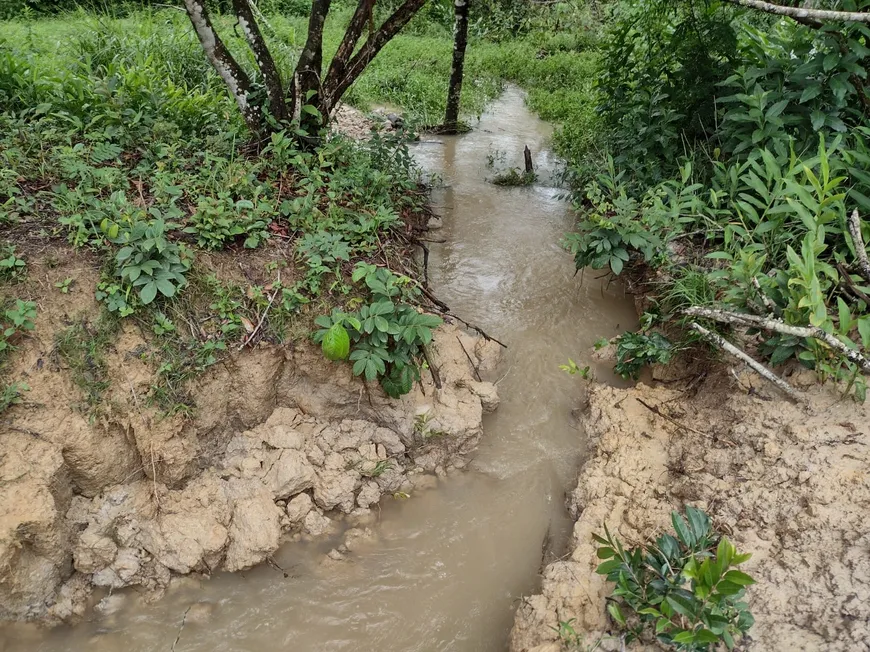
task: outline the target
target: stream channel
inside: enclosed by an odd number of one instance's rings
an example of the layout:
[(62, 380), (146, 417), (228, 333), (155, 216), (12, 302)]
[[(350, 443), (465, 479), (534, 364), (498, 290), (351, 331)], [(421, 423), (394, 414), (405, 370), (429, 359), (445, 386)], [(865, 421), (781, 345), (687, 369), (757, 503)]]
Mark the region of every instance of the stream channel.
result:
[[(148, 605), (132, 591), (112, 615), (89, 614), (90, 620), (76, 626), (1, 635), (0, 650), (118, 652), (170, 651), (181, 652), (260, 652), (268, 650), (449, 651), (505, 651), (518, 599), (537, 590), (540, 566), (562, 552), (570, 532), (563, 494), (573, 483), (584, 451), (584, 435), (571, 414), (579, 401), (581, 380), (558, 370), (570, 355), (582, 368), (596, 339), (612, 336), (636, 323), (632, 300), (597, 272), (575, 277), (571, 256), (558, 243), (572, 221), (567, 204), (549, 180), (559, 162), (545, 149), (552, 129), (527, 110), (521, 90), (510, 86), (466, 136), (426, 138), (412, 149), (422, 168), (444, 180), (432, 198), (445, 226), (432, 235), (447, 242), (431, 245), (430, 278), (433, 290), (457, 313), (509, 345), (496, 373), (502, 406), (485, 418), (482, 445), (468, 469), (438, 480), (437, 486), (404, 500), (383, 500), (373, 539), (354, 551), (348, 561), (323, 565), (324, 555), (336, 541), (285, 545), (274, 558), (290, 577), (267, 565), (239, 574), (219, 574), (207, 580), (186, 578), (174, 583), (164, 598)], [(487, 181), (496, 173), (486, 163), (504, 153), (503, 164), (522, 165), (522, 150), (530, 146), (540, 180), (531, 187), (502, 188)], [(593, 366), (597, 380), (613, 381), (608, 365)], [(199, 603), (191, 618), (181, 626), (189, 606)]]

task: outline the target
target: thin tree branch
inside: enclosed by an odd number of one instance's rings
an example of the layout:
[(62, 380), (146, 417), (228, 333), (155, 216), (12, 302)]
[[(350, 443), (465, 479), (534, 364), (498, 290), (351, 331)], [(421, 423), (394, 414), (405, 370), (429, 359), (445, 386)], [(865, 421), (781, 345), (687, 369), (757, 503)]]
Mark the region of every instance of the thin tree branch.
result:
[(800, 22), (810, 21), (821, 22), (870, 22), (870, 13), (815, 9), (804, 7), (796, 7), (784, 6), (761, 0), (726, 0), (733, 4), (771, 14), (790, 18)]
[(289, 116), (281, 80), (277, 67), (256, 21), (249, 0), (233, 0), (233, 7), (246, 40), (254, 55), (254, 59), (263, 78), (270, 104), (270, 110), (275, 119), (282, 123), (288, 121)]
[(848, 218), (848, 228), (856, 251), (858, 272), (866, 281), (870, 282), (870, 264), (861, 232), (861, 228), (860, 217), (856, 208)]
[(711, 343), (744, 362), (757, 373), (767, 380), (775, 385), (790, 398), (797, 402), (804, 402), (803, 397), (793, 388), (788, 383), (777, 376), (763, 365), (735, 346), (719, 335), (701, 326), (695, 322), (690, 322), (689, 327), (694, 330)]
[(723, 323), (752, 328), (757, 328), (802, 338), (813, 338), (822, 342), (832, 349), (840, 353), (849, 360), (859, 366), (864, 373), (870, 374), (870, 361), (858, 351), (849, 347), (833, 335), (817, 327), (805, 327), (789, 325), (777, 319), (761, 317), (743, 313), (738, 313), (722, 310), (694, 306), (684, 311), (686, 315), (705, 318)]

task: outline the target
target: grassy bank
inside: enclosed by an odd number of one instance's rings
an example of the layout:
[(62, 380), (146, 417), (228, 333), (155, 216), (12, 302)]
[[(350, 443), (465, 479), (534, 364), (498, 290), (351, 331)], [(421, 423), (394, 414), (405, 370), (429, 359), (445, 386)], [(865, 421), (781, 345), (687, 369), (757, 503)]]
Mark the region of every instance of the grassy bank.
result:
[[(27, 388), (23, 379), (9, 377), (10, 359), (38, 324), (41, 303), (75, 288), (95, 295), (105, 316), (70, 315), (84, 326), (59, 335), (54, 352), (74, 372), (86, 359), (94, 364), (81, 388), (86, 409), (98, 408), (101, 383), (98, 364), (120, 320), (136, 323), (149, 337), (155, 381), (149, 400), (168, 412), (189, 411), (184, 384), (235, 347), (309, 337), (315, 318), (342, 308), (356, 348), (368, 346), (374, 336), (389, 335), (390, 341), (378, 341), (377, 358), (353, 369), (369, 378), (392, 378), (391, 392), (405, 393), (419, 372), (420, 347), (434, 321), (422, 322), (408, 311), (418, 295), (409, 253), (416, 229), (425, 218), (426, 195), (401, 133), (386, 133), (362, 144), (335, 135), (314, 152), (298, 150), (291, 138), (278, 133), (256, 151), (222, 83), (208, 65), (183, 13), (162, 9), (116, 19), (80, 13), (57, 18), (4, 24), (0, 55), (0, 191), (2, 329), (0, 333), (0, 363), (4, 371), (1, 409), (20, 401)], [(91, 288), (73, 277), (46, 292), (28, 272), (68, 258), (71, 250), (86, 254), (99, 276)], [(269, 23), (289, 44), (277, 50), (288, 66), (302, 21), (276, 18)], [(352, 327), (360, 313), (376, 304), (391, 333), (366, 333)], [(368, 263), (386, 265), (393, 271), (371, 272)]]

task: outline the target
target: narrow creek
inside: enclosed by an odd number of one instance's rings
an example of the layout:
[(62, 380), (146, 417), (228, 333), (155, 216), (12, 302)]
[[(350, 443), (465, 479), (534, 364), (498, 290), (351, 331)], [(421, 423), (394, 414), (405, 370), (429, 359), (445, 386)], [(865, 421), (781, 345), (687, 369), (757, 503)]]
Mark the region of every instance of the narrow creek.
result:
[[(588, 273), (582, 285), (575, 276), (571, 257), (558, 246), (561, 235), (572, 225), (567, 205), (547, 180), (558, 163), (545, 148), (551, 129), (527, 110), (520, 89), (508, 88), (466, 136), (433, 138), (414, 146), (414, 155), (427, 171), (440, 175), (445, 185), (433, 197), (445, 226), (435, 234), (447, 242), (432, 245), (429, 271), (433, 289), (454, 311), (510, 345), (494, 378), (499, 378), (500, 409), (486, 418), (483, 442), (469, 470), (438, 480), (437, 486), (403, 501), (386, 500), (380, 509), (375, 538), (354, 551), (349, 561), (321, 564), (332, 543), (285, 545), (274, 558), (289, 576), (267, 565), (237, 575), (222, 574), (207, 580), (184, 579), (174, 583), (164, 599), (148, 605), (131, 592), (112, 615), (96, 617), (78, 626), (45, 631), (12, 629), (0, 637), (0, 650), (71, 650), (143, 652), (149, 650), (253, 652), (274, 649), (312, 650), (453, 651), (504, 650), (518, 598), (535, 590), (543, 555), (560, 551), (570, 530), (563, 499), (582, 457), (584, 438), (570, 411), (577, 405), (579, 381), (558, 369), (570, 356), (583, 366), (594, 341), (635, 324), (632, 301), (617, 287)], [(521, 165), (524, 145), (531, 147), (541, 181), (529, 188), (500, 188), (488, 182), (487, 157), (505, 153), (507, 164)], [(594, 369), (599, 380), (613, 380), (606, 368)]]

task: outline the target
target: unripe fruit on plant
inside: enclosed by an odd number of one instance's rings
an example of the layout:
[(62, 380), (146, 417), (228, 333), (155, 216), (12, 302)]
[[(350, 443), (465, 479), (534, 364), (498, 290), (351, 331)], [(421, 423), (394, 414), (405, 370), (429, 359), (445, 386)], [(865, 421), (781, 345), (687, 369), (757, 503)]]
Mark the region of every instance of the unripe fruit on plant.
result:
[(347, 359), (350, 347), (350, 340), (348, 332), (339, 322), (329, 328), (322, 341), (322, 350), (326, 358), (330, 360), (335, 361)]

